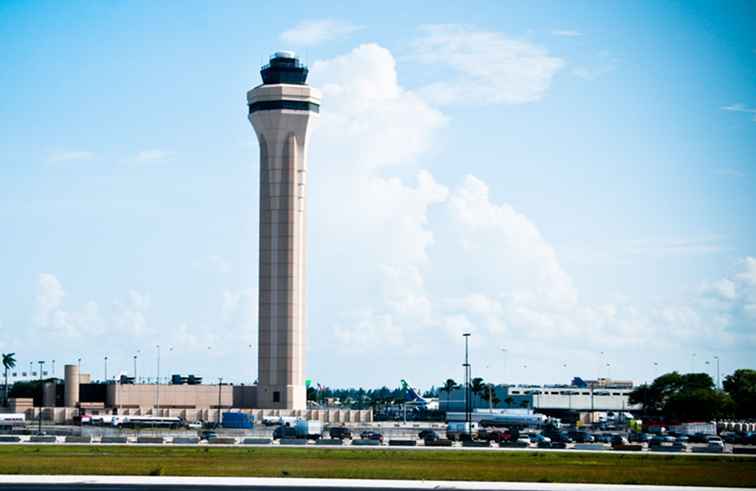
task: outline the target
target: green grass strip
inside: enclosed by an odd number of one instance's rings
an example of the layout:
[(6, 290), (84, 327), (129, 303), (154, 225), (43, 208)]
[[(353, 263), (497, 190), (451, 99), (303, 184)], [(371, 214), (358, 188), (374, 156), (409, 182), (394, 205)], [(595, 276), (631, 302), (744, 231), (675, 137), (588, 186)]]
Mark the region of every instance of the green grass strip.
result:
[(163, 447), (4, 445), (0, 447), (0, 474), (33, 474), (213, 476), (250, 477), (283, 477), (369, 479), (454, 480), (553, 482), (751, 487), (756, 485), (756, 459), (724, 456), (704, 456), (551, 452), (365, 450), (343, 449)]

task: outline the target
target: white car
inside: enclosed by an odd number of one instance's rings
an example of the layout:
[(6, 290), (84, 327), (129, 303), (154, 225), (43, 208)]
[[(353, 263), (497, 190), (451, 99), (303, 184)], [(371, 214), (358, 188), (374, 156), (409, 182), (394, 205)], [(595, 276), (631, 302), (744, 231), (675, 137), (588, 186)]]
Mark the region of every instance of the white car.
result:
[(192, 422), (187, 424), (187, 428), (190, 429), (195, 429), (197, 430), (202, 429), (203, 426), (201, 422)]

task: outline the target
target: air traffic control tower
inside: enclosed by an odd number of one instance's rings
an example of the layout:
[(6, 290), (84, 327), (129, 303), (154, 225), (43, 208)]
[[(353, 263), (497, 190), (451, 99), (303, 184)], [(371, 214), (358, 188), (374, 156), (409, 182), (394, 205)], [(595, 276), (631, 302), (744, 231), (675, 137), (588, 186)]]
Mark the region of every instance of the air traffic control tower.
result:
[(304, 377), (306, 311), (306, 190), (308, 134), (319, 112), (320, 93), (306, 84), (308, 70), (291, 51), (276, 52), (261, 70), (263, 84), (247, 92), (248, 117), (257, 135), (260, 151), (260, 179), (258, 363), (257, 407), (267, 409), (306, 409), (306, 391)]

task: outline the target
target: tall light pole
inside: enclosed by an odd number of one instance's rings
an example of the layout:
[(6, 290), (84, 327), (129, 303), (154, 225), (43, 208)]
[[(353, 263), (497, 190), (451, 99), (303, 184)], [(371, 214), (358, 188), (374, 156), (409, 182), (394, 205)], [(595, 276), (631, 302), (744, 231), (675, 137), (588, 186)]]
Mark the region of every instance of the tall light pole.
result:
[(159, 401), (159, 396), (160, 374), (160, 346), (159, 343), (156, 347), (157, 356), (156, 367), (156, 411), (158, 414), (160, 410)]
[(138, 384), (137, 377), (137, 359), (138, 357), (135, 353), (133, 356), (133, 365), (134, 371), (133, 369), (134, 383), (137, 384)]
[(106, 384), (108, 380), (107, 372), (108, 374), (108, 357), (107, 354), (104, 358), (104, 380)]
[(716, 382), (717, 388), (721, 388), (720, 385), (720, 361), (719, 356), (713, 356), (716, 361)]
[(221, 394), (223, 379), (223, 377), (219, 377), (218, 392), (218, 404), (216, 422), (216, 426), (220, 428), (220, 422), (221, 422), (220, 418), (221, 410)]
[(471, 433), (471, 396), (470, 392), (471, 374), (469, 359), (469, 341), (470, 333), (464, 333), (463, 336), (465, 340), (465, 362), (463, 365), (465, 369), (465, 389), (464, 387), (465, 395), (465, 433)]
[(43, 368), (45, 361), (38, 361), (40, 367), (39, 371), (40, 387), (40, 396), (41, 394), (40, 403), (39, 414), (38, 433), (41, 434), (42, 430), (42, 416), (44, 404), (44, 387), (42, 383), (42, 376)]
[(55, 361), (53, 358), (52, 363), (52, 376), (54, 379), (56, 375), (55, 372)]
[(502, 376), (503, 374), (503, 383), (506, 383), (507, 369), (507, 359), (506, 355), (508, 350), (506, 347), (501, 347), (500, 350), (502, 353), (503, 363), (503, 367), (504, 365)]

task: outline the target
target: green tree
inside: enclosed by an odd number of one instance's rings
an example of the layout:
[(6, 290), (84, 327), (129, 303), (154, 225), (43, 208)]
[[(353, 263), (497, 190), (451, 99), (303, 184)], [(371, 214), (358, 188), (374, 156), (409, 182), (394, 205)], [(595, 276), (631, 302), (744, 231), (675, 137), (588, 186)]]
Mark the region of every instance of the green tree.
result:
[[(470, 392), (471, 391), (473, 395), (473, 401), (481, 397), (482, 392), (484, 391), (487, 386), (484, 382), (484, 379), (480, 377), (476, 377), (471, 380)], [(476, 406), (473, 404), (473, 408)]]
[(8, 383), (8, 370), (13, 368), (16, 366), (15, 353), (3, 353), (2, 356), (2, 362), (4, 370), (4, 405), (7, 406), (8, 404), (8, 394), (9, 390)]
[(735, 406), (735, 415), (739, 418), (751, 418), (756, 417), (756, 370), (748, 369), (738, 369), (731, 375), (726, 376), (723, 381), (723, 389), (730, 395), (734, 402)]
[(645, 384), (638, 387), (629, 394), (629, 400), (631, 404), (640, 404), (643, 408), (644, 415), (661, 416), (676, 420), (700, 420), (704, 421), (726, 417), (734, 411), (734, 404), (730, 396), (716, 389), (710, 376), (704, 373), (695, 373), (683, 374), (672, 372), (663, 375), (654, 380), (650, 385)]
[(307, 394), (307, 401), (316, 401), (317, 399), (317, 391), (314, 387), (310, 386), (309, 388), (308, 386), (306, 390)]
[(448, 378), (442, 385), (439, 389), (439, 392), (445, 392), (447, 396), (447, 409), (449, 404), (450, 392), (456, 389), (460, 386), (452, 379)]

